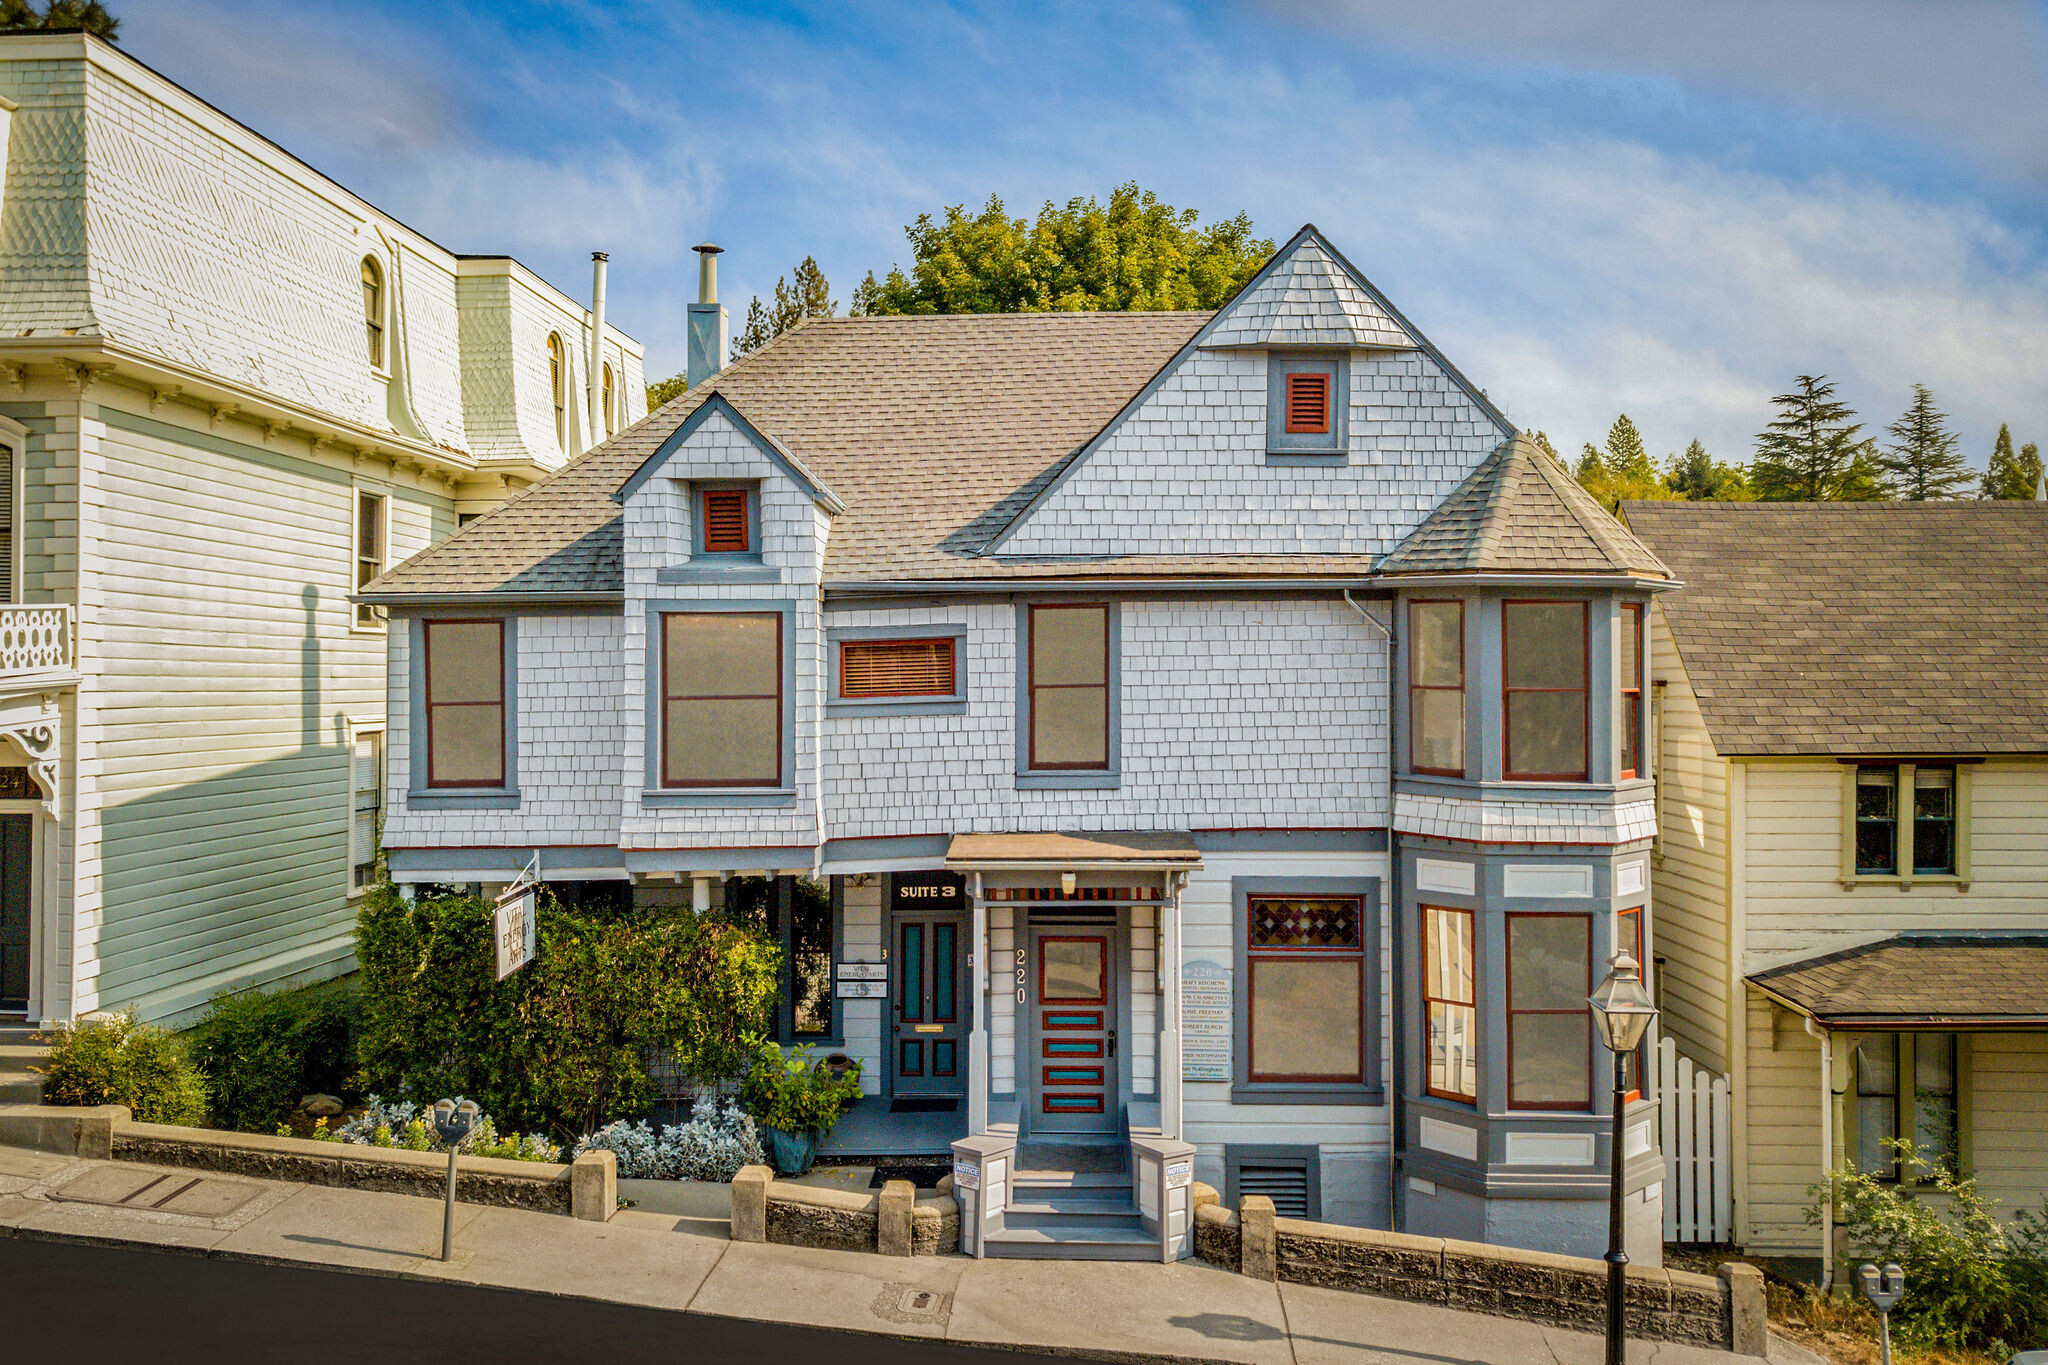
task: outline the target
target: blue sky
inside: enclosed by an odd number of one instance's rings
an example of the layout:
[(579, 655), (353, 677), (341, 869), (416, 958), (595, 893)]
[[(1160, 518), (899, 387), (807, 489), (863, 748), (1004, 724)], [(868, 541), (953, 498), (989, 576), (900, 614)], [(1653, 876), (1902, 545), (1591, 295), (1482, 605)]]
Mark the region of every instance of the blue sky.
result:
[(123, 0), (122, 46), (455, 251), (508, 252), (582, 298), (593, 248), (612, 253), (609, 317), (646, 344), (650, 377), (679, 369), (697, 241), (724, 244), (722, 292), (735, 314), (809, 253), (845, 300), (864, 272), (906, 259), (902, 228), (919, 213), (999, 194), (1015, 215), (1132, 179), (1208, 219), (1245, 210), (1276, 241), (1312, 220), (1511, 416), (1573, 450), (1627, 410), (1659, 456), (1699, 436), (1719, 457), (1745, 459), (1773, 395), (1801, 372), (1829, 372), (1876, 432), (1928, 382), (1981, 466), (1999, 422), (2048, 445), (2048, 7), (2015, 0), (1554, 0), (1101, 2), (693, 4), (648, 0), (322, 4), (307, 0)]

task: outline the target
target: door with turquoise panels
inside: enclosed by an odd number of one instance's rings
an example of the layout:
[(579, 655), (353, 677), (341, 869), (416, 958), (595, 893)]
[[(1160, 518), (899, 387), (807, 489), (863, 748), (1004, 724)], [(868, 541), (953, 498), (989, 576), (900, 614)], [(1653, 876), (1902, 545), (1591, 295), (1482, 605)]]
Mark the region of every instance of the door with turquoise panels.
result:
[(1118, 1132), (1121, 1119), (1117, 1033), (1115, 935), (1109, 928), (1032, 928), (1027, 978), (1033, 1055), (1022, 1060), (1030, 1103), (1029, 1128), (1039, 1134), (1112, 1135)]

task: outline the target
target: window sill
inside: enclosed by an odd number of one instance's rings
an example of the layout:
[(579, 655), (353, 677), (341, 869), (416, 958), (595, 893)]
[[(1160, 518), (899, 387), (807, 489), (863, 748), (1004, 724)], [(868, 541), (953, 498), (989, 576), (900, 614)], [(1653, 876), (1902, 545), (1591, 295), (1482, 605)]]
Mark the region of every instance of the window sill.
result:
[(782, 582), (782, 570), (764, 565), (759, 555), (726, 558), (712, 557), (700, 558), (687, 563), (657, 568), (655, 577), (657, 585), (724, 584), (769, 584)]
[(1269, 449), (1265, 456), (1265, 464), (1270, 467), (1346, 467), (1349, 463), (1348, 452), (1341, 450)]
[(1937, 888), (1952, 888), (1959, 892), (1969, 892), (1971, 885), (1971, 878), (1957, 874), (1916, 874), (1910, 876), (1893, 874), (1858, 874), (1840, 878), (1840, 884), (1843, 890), (1854, 890), (1860, 887), (1890, 887), (1906, 892), (1918, 886)]
[(787, 805), (794, 802), (796, 794), (794, 787), (771, 788), (749, 787), (726, 788), (654, 789), (642, 791), (641, 802), (645, 808), (734, 807), (763, 807)]
[(1015, 790), (1112, 790), (1121, 788), (1121, 775), (1119, 771), (1078, 770), (1074, 771), (1044, 771), (1017, 773), (1015, 780)]
[(966, 703), (964, 697), (909, 697), (898, 699), (828, 700), (826, 711), (828, 715), (860, 716), (865, 715), (893, 715), (916, 716), (966, 714)]
[(413, 810), (518, 809), (522, 795), (515, 789), (479, 789), (470, 791), (435, 788), (408, 791), (405, 804)]
[(1342, 1105), (1379, 1106), (1385, 1103), (1384, 1087), (1363, 1085), (1297, 1085), (1252, 1083), (1232, 1085), (1230, 1101), (1233, 1105)]

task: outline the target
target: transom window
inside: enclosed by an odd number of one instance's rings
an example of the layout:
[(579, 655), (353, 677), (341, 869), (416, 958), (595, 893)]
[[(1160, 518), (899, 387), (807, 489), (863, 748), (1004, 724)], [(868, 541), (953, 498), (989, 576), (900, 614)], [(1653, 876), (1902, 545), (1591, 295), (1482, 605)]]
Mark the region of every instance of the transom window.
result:
[(1620, 640), (1616, 719), (1620, 741), (1619, 778), (1642, 777), (1644, 716), (1642, 682), (1644, 670), (1644, 607), (1640, 604), (1622, 604), (1620, 611)]
[(1250, 896), (1247, 901), (1249, 921), (1247, 935), (1250, 1080), (1255, 1083), (1357, 1083), (1364, 1074), (1364, 900), (1359, 897), (1326, 896), (1304, 897)]
[(951, 636), (925, 639), (843, 641), (840, 646), (839, 697), (850, 700), (901, 697), (951, 696), (956, 692), (955, 639)]
[(1894, 1142), (1909, 1140), (1924, 1167), (1953, 1169), (1958, 1160), (1957, 1037), (1953, 1033), (1861, 1034), (1856, 1055), (1855, 1166), (1882, 1179), (1912, 1183), (1932, 1172), (1901, 1164)]
[(1587, 1001), (1592, 989), (1592, 919), (1586, 914), (1511, 913), (1506, 916), (1508, 1105), (1520, 1109), (1586, 1110), (1591, 1107), (1591, 1017)]
[(753, 547), (752, 529), (749, 523), (749, 492), (742, 488), (714, 488), (699, 491), (699, 508), (702, 521), (702, 548), (705, 553), (749, 553)]
[(661, 616), (663, 732), (661, 778), (663, 787), (779, 787), (784, 781), (782, 612), (682, 612)]
[(372, 368), (383, 369), (385, 362), (384, 291), (384, 276), (378, 263), (373, 257), (365, 257), (361, 263), (361, 281), (366, 332), (367, 359)]
[(1034, 769), (1106, 769), (1109, 765), (1109, 609), (1105, 604), (1031, 605), (1028, 615), (1029, 766)]
[(505, 785), (505, 717), (504, 622), (496, 620), (443, 620), (423, 622), (425, 713), (428, 751), (427, 786), (439, 788), (489, 788)]
[(1455, 776), (1464, 776), (1464, 698), (1463, 603), (1458, 601), (1418, 601), (1410, 603), (1410, 705), (1411, 767), (1418, 772)]
[(1582, 781), (1587, 777), (1588, 676), (1587, 645), (1588, 606), (1584, 602), (1508, 601), (1503, 603), (1504, 775), (1509, 779)]
[(1424, 953), (1424, 993), (1428, 1050), (1426, 1088), (1429, 1095), (1469, 1103), (1476, 1103), (1478, 1062), (1475, 962), (1474, 913), (1469, 910), (1422, 906)]
[(1955, 764), (1862, 764), (1855, 768), (1852, 800), (1853, 876), (1901, 876), (1903, 870), (1913, 876), (1954, 877), (1963, 872), (1959, 830), (1960, 770)]
[(1321, 372), (1309, 373), (1297, 372), (1286, 375), (1285, 431), (1290, 434), (1327, 434), (1330, 429), (1330, 375)]

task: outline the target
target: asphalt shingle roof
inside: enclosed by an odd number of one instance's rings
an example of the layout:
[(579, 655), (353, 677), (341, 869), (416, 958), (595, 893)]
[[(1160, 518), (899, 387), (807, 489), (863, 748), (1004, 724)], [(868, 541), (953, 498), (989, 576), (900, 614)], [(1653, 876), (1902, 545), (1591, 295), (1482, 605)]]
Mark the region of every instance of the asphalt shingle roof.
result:
[(2042, 667), (2048, 628), (2048, 502), (1969, 501), (1901, 503), (1761, 503), (1629, 502), (1623, 516), (1687, 586), (1661, 603), (1717, 751), (1727, 755), (2048, 753), (2048, 670)]
[(1956, 934), (1907, 934), (1753, 973), (1747, 980), (1820, 1020), (1836, 1024), (1888, 1025), (2011, 1021), (2018, 1017), (2048, 1022), (2048, 1005), (2043, 1002), (2040, 985), (2048, 976), (2048, 935)]
[(1380, 563), (1385, 574), (1470, 572), (1628, 575), (1667, 578), (1671, 576), (1660, 559), (1609, 514), (1528, 436), (1519, 434), (1504, 442)]

